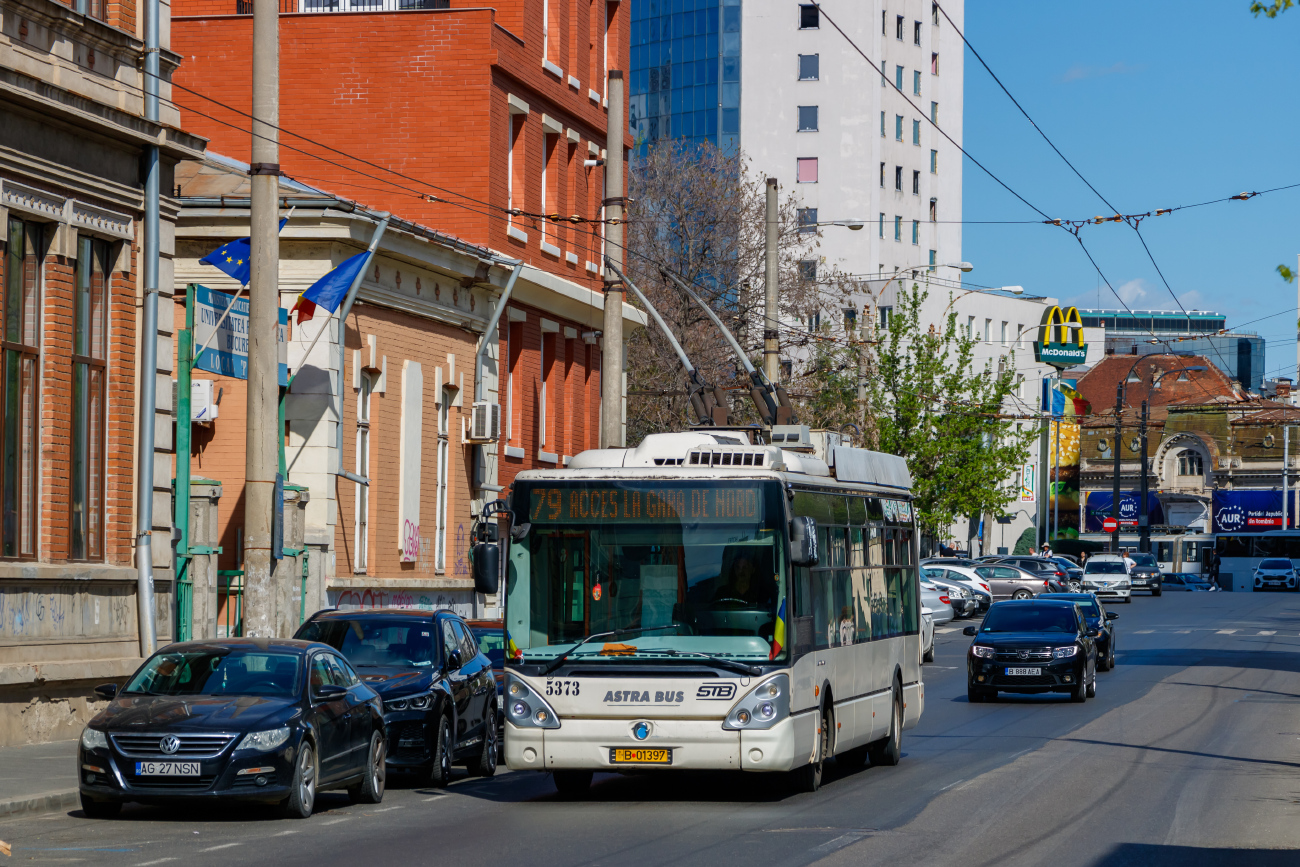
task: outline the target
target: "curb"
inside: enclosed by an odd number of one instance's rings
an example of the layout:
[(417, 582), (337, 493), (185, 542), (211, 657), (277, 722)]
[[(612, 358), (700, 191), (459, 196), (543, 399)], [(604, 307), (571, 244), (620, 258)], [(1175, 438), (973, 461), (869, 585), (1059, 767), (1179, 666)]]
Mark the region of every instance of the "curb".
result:
[(61, 812), (80, 808), (79, 793), (78, 789), (69, 789), (42, 793), (26, 797), (13, 798), (0, 800), (0, 819), (7, 819), (19, 817)]

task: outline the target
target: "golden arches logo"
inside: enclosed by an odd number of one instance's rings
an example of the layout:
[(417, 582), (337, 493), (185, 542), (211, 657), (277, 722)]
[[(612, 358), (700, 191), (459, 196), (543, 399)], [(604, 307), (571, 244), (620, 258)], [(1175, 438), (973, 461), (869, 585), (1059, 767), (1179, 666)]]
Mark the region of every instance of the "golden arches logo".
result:
[[(1046, 311), (1041, 324), (1040, 343), (1045, 344), (1053, 343), (1083, 347), (1083, 324), (1077, 308), (1072, 306), (1063, 311), (1059, 306), (1053, 306)], [(1058, 328), (1059, 341), (1052, 341), (1052, 328)], [(1070, 330), (1075, 330), (1075, 338), (1071, 340)]]

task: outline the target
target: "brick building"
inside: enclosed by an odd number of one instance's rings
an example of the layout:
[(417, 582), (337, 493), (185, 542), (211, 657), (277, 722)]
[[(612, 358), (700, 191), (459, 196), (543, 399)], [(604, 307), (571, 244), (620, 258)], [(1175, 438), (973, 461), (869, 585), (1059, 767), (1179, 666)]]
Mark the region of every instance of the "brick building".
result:
[[(139, 663), (134, 542), (137, 465), (152, 458), (156, 465), (154, 563), (159, 567), (157, 625), (161, 641), (171, 636), (170, 521), (169, 390), (160, 387), (158, 417), (138, 419), (136, 395), (144, 373), (138, 369), (144, 206), (142, 155), (149, 144), (160, 147), (163, 189), (168, 191), (176, 160), (201, 154), (203, 141), (179, 130), (179, 113), (167, 105), (170, 77), (180, 60), (163, 42), (160, 122), (143, 117), (143, 7), (134, 3), (91, 3), (82, 10), (51, 0), (0, 0), (0, 289), (5, 331), (0, 383), (0, 605), (0, 745), (76, 737), (95, 705), (89, 686), (128, 675)], [(174, 201), (163, 201), (161, 285), (170, 288)], [(158, 454), (136, 454), (140, 424), (155, 425)], [(170, 318), (160, 319), (160, 381), (166, 385)]]

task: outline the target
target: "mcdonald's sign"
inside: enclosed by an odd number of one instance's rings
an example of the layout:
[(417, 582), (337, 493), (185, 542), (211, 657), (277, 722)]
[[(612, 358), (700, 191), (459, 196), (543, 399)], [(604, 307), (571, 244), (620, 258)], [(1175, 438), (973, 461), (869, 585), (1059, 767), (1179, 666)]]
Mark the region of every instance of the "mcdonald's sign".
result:
[(1076, 307), (1069, 307), (1063, 312), (1059, 306), (1053, 306), (1045, 311), (1039, 330), (1039, 339), (1034, 343), (1035, 360), (1063, 370), (1086, 362), (1087, 350), (1083, 335), (1083, 323)]

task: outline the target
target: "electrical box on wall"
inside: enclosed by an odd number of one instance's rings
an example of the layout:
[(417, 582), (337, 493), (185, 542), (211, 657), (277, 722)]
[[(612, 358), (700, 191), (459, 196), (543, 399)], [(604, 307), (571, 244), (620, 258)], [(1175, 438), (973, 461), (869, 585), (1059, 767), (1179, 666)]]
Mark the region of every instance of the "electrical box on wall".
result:
[(214, 381), (209, 379), (197, 379), (191, 381), (191, 420), (196, 423), (210, 423), (218, 417), (219, 411), (217, 390)]

